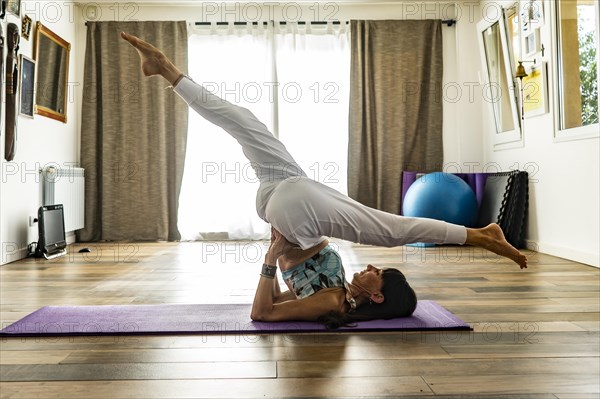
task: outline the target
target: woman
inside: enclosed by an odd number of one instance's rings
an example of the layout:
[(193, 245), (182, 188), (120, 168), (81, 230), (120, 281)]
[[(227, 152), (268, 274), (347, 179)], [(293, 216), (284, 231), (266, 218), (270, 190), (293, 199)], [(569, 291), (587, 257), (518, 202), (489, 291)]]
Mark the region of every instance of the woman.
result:
[[(208, 120), (224, 129), (238, 141), (254, 169), (260, 182), (256, 200), (257, 212), (261, 218), (272, 225), (271, 245), (266, 255), (251, 314), (252, 320), (269, 321), (296, 320), (320, 320), (333, 327), (359, 320), (399, 317), (412, 314), (416, 306), (416, 296), (402, 274), (394, 269), (380, 269), (370, 265), (347, 282), (339, 256), (328, 244), (326, 235), (364, 244), (392, 247), (414, 242), (465, 244), (480, 246), (513, 260), (522, 268), (528, 267), (526, 257), (508, 243), (498, 225), (493, 224), (481, 229), (471, 229), (431, 219), (401, 217), (367, 207), (322, 184), (308, 178), (285, 148), (250, 111), (230, 103), (212, 94), (186, 76), (158, 49), (137, 37), (121, 33), (122, 38), (130, 43), (139, 53), (143, 72), (147, 76), (160, 75), (171, 83), (173, 89), (193, 109)], [(281, 268), (282, 276), (291, 290), (281, 294), (276, 276), (277, 264)]]
[[(417, 303), (417, 296), (401, 272), (395, 269), (382, 269), (369, 265), (362, 271), (353, 275), (352, 281), (347, 283), (339, 254), (329, 246), (327, 240), (312, 248), (304, 250), (291, 243), (280, 233), (272, 227), (271, 244), (267, 252), (261, 276), (254, 300), (251, 316), (252, 320), (267, 321), (298, 320), (319, 320), (330, 328), (335, 328), (358, 321), (408, 316), (415, 310)], [(275, 272), (277, 263), (281, 269), (282, 277), (291, 290), (281, 293)]]

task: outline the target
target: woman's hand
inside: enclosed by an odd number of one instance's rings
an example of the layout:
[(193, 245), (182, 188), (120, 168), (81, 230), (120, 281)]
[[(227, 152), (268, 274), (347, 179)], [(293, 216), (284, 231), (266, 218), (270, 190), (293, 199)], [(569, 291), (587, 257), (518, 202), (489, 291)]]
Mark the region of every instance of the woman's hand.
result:
[(272, 227), (271, 230), (271, 243), (266, 256), (266, 263), (272, 265), (276, 265), (277, 260), (282, 256), (288, 254), (292, 250), (297, 248), (291, 243), (278, 231)]

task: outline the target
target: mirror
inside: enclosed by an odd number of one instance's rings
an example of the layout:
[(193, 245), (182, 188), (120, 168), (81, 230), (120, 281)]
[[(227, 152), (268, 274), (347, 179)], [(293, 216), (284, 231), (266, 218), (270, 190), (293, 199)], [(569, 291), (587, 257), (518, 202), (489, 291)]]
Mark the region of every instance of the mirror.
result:
[(516, 83), (513, 71), (513, 37), (509, 38), (505, 13), (503, 12), (499, 18), (493, 21), (485, 20), (478, 24), (478, 28), (484, 73), (486, 79), (485, 101), (490, 104), (495, 124), (494, 146), (521, 141), (521, 129), (517, 104), (517, 98)]
[(36, 107), (35, 112), (40, 115), (48, 117), (66, 123), (67, 99), (67, 89), (69, 62), (70, 44), (42, 24), (38, 22), (36, 26), (35, 45), (35, 52), (34, 57), (36, 61), (37, 67)]

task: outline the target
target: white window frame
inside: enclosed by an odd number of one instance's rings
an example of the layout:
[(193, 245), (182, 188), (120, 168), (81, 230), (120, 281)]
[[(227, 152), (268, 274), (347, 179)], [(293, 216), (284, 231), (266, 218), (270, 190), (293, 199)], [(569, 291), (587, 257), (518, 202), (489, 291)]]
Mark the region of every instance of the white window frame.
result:
[[(554, 88), (553, 93), (554, 107), (554, 142), (561, 142), (585, 139), (600, 138), (600, 124), (596, 124), (566, 129), (561, 129), (562, 102), (560, 97), (561, 91), (561, 78), (560, 67), (561, 57), (560, 59), (559, 23), (558, 1), (551, 1), (549, 9), (551, 15), (552, 53), (551, 55), (554, 62), (554, 67), (552, 68), (552, 79)], [(596, 58), (600, 57), (600, 36), (599, 29), (596, 29), (596, 42), (599, 47)], [(600, 27), (600, 6), (596, 6), (596, 26)], [(599, 88), (600, 90), (600, 62), (597, 62), (598, 70)]]
[(502, 11), (497, 18), (491, 19), (484, 19), (477, 24), (477, 29), (484, 80), (486, 84), (489, 83), (489, 73), (486, 54), (485, 44), (483, 38), (483, 32), (495, 24), (498, 23), (502, 48), (505, 58), (505, 72), (507, 81), (509, 85), (508, 89), (510, 97), (510, 101), (513, 118), (514, 129), (503, 132), (498, 132), (493, 106), (491, 102), (489, 107), (494, 121), (493, 126), (494, 126), (492, 140), (494, 151), (516, 148), (524, 146), (523, 136), (517, 97), (518, 87), (513, 71), (513, 58), (512, 49), (508, 42), (506, 23), (506, 11), (502, 7)]

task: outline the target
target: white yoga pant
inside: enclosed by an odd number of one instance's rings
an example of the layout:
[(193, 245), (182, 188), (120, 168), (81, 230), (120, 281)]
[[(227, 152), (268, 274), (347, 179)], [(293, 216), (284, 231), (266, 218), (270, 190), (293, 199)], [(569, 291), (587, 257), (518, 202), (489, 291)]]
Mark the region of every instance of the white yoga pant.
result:
[(265, 126), (248, 110), (230, 103), (214, 95), (185, 76), (173, 89), (189, 106), (206, 119), (222, 128), (238, 141), (256, 173), (260, 183), (256, 199), (257, 214), (285, 236), (287, 240), (298, 245), (303, 249), (308, 249), (318, 244), (328, 237), (334, 237), (359, 243), (388, 247), (392, 247), (417, 242), (464, 244), (466, 240), (466, 227), (431, 219), (403, 217), (367, 207), (329, 187), (307, 177), (281, 142), (272, 135)]

